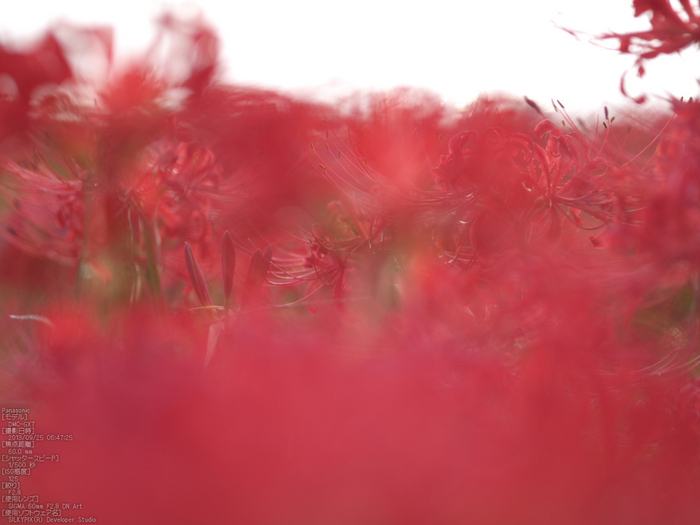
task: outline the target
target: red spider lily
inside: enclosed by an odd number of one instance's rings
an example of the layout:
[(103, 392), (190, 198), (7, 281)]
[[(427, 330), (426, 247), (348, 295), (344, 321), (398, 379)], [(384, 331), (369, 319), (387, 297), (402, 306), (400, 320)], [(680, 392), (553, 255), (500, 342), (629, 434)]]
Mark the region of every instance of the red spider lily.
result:
[(657, 150), (643, 171), (635, 171), (634, 177), (626, 179), (624, 190), (617, 191), (621, 204), (620, 209), (607, 238), (615, 247), (634, 251), (636, 270), (629, 275), (630, 286), (634, 287), (639, 295), (639, 303), (647, 308), (655, 305), (658, 316), (667, 317), (657, 307), (661, 304), (669, 305), (675, 294), (686, 288), (694, 298), (696, 293), (693, 283), (698, 270), (697, 233), (699, 216), (697, 210), (698, 183), (695, 168), (698, 163), (698, 149), (693, 131), (697, 108), (695, 103), (676, 103), (676, 114), (663, 129)]
[(26, 252), (36, 256), (45, 257), (67, 265), (75, 265), (81, 257), (84, 231), (85, 199), (84, 172), (73, 173), (71, 179), (62, 178), (51, 169), (45, 158), (37, 157), (33, 166), (25, 166), (4, 156), (0, 161), (2, 176), (0, 180), (0, 191), (7, 202), (12, 202), (12, 209), (5, 211), (3, 236), (9, 242)]
[[(690, 0), (683, 0), (679, 1), (681, 9), (673, 6), (669, 0), (634, 0), (635, 16), (651, 12), (651, 30), (641, 31), (621, 34), (617, 33), (604, 34), (601, 38), (618, 40), (620, 44), (619, 48), (622, 53), (634, 54), (638, 57), (636, 63), (639, 76), (643, 76), (645, 72), (644, 62), (663, 54), (671, 54), (679, 52), (700, 41), (700, 20), (697, 7), (691, 4)], [(620, 83), (622, 94), (627, 95), (625, 87), (625, 76), (623, 75)], [(642, 95), (632, 100), (638, 103), (642, 103), (646, 100), (646, 96)]]
[[(382, 260), (391, 257), (391, 235), (389, 227), (365, 212), (351, 200), (333, 201), (327, 203), (323, 222), (313, 224), (309, 231), (302, 230), (292, 244), (288, 243), (281, 255), (277, 257), (271, 271), (273, 285), (288, 287), (306, 284), (305, 288), (292, 304), (306, 303), (314, 313), (320, 304), (329, 301), (334, 302), (338, 308), (342, 308), (346, 298), (374, 295), (371, 291), (373, 281), (380, 276), (378, 272)], [(353, 292), (347, 295), (350, 274), (356, 274), (360, 280), (352, 280)], [(333, 290), (330, 298), (324, 291)]]
[(158, 248), (161, 253), (161, 262), (171, 271), (182, 272), (181, 259), (174, 260), (174, 253), (178, 253), (184, 241), (197, 242), (202, 256), (207, 260), (214, 248), (211, 220), (215, 213), (219, 192), (221, 175), (210, 151), (192, 143), (167, 144), (163, 142), (153, 145), (147, 163), (129, 181), (123, 192), (124, 208), (135, 210), (146, 228), (157, 232), (161, 241)]
[[(106, 84), (88, 105), (82, 94), (91, 88), (79, 78), (25, 120), (29, 133), (0, 144), (0, 218), (4, 229), (0, 250), (0, 370), (3, 404), (18, 400), (30, 407), (39, 431), (73, 434), (76, 448), (37, 442), (36, 453), (60, 453), (62, 461), (21, 478), (22, 491), (49, 501), (81, 501), (84, 513), (107, 523), (195, 522), (227, 515), (236, 523), (695, 523), (699, 521), (700, 399), (698, 392), (698, 257), (700, 144), (696, 103), (675, 103), (675, 115), (665, 124), (644, 124), (644, 115), (606, 116), (601, 126), (575, 122), (558, 102), (550, 119), (539, 103), (481, 99), (460, 113), (412, 90), (368, 98), (367, 110), (346, 113), (273, 93), (216, 83), (218, 41), (206, 24), (164, 17), (152, 50), (123, 70), (111, 70)], [(665, 1), (636, 2), (637, 14), (652, 10), (655, 31), (697, 22), (687, 1), (676, 18)], [(170, 42), (181, 55), (158, 67), (157, 56)], [(12, 55), (30, 71), (31, 52)]]
[[(73, 450), (68, 461), (23, 480), (23, 487), (50, 498), (69, 499), (80, 496), (87, 514), (125, 519), (128, 512), (146, 524), (157, 514), (162, 518), (221, 513), (222, 504), (234, 518), (270, 523), (286, 520), (333, 519), (340, 511), (358, 521), (417, 522), (432, 517), (440, 523), (525, 520), (534, 523), (614, 523), (631, 518), (652, 524), (661, 514), (675, 523), (698, 516), (699, 508), (688, 504), (699, 479), (687, 457), (697, 454), (698, 425), (692, 384), (679, 380), (651, 381), (629, 369), (628, 357), (639, 351), (614, 341), (614, 332), (595, 312), (594, 302), (582, 284), (550, 275), (556, 282), (547, 292), (534, 287), (529, 319), (514, 342), (506, 329), (512, 313), (524, 322), (521, 307), (491, 317), (491, 339), (465, 339), (463, 333), (438, 332), (443, 321), (437, 312), (404, 320), (400, 327), (385, 326), (384, 335), (328, 333), (329, 324), (306, 323), (303, 331), (256, 317), (255, 323), (240, 323), (222, 334), (222, 346), (205, 373), (179, 349), (193, 345), (193, 325), (178, 317), (154, 317), (137, 313), (123, 320), (118, 332), (101, 333), (86, 317), (49, 314), (55, 327), (44, 327), (38, 350), (49, 358), (22, 390), (46, 398), (43, 404), (31, 407), (37, 427), (73, 434), (82, 447)], [(153, 487), (148, 500), (137, 497), (146, 486)], [(128, 509), (114, 503), (114, 497), (129, 499)], [(201, 498), (190, 499), (193, 483)], [(515, 357), (502, 359), (508, 347)], [(207, 446), (202, 446), (201, 433), (208, 435)], [(571, 303), (571, 292), (584, 302)], [(92, 467), (97, 462), (102, 466), (98, 475)], [(134, 482), (133, 467), (142, 473)], [(201, 497), (211, 503), (203, 510)], [(123, 426), (126, 413), (132, 425)]]
[(25, 133), (29, 128), (29, 121), (30, 103), (38, 88), (44, 86), (56, 86), (72, 78), (73, 73), (64, 52), (55, 35), (48, 32), (42, 41), (26, 52), (14, 51), (0, 44), (0, 74), (7, 75), (17, 93), (10, 93), (10, 97), (0, 96), (0, 141), (10, 136)]
[(620, 40), (620, 52), (637, 54), (640, 62), (646, 59), (651, 59), (661, 54), (669, 54), (677, 52), (700, 40), (700, 26), (698, 26), (699, 17), (695, 7), (687, 0), (680, 1), (682, 11), (678, 11), (669, 0), (634, 0), (635, 17), (651, 11), (651, 30), (636, 32), (625, 34), (615, 34), (605, 35), (604, 38), (614, 38)]

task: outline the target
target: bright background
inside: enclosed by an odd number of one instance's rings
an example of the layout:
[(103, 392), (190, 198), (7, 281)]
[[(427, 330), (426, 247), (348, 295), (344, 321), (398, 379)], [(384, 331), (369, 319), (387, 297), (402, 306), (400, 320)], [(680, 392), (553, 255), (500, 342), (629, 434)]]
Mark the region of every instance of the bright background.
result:
[[(604, 104), (617, 106), (624, 102), (619, 92), (620, 76), (635, 60), (587, 42), (592, 36), (613, 30), (621, 32), (648, 27), (646, 19), (634, 19), (630, 0), (542, 0), (538, 1), (502, 0), (497, 2), (433, 0), (413, 3), (382, 0), (355, 0), (343, 3), (330, 0), (293, 0), (243, 1), (199, 0), (196, 4), (179, 2), (166, 3), (149, 0), (123, 0), (108, 2), (76, 0), (1, 1), (3, 17), (0, 21), (0, 38), (3, 42), (29, 38), (59, 20), (91, 25), (110, 25), (116, 29), (118, 56), (124, 58), (146, 48), (155, 33), (152, 21), (166, 8), (193, 13), (199, 8), (206, 19), (216, 27), (222, 40), (227, 80), (320, 97), (328, 101), (354, 90), (381, 89), (407, 85), (426, 88), (439, 94), (448, 102), (464, 105), (482, 93), (500, 91), (531, 98), (547, 108), (552, 98), (561, 100), (569, 109), (600, 112)], [(641, 81), (630, 71), (627, 84), (631, 94), (648, 93), (696, 96), (700, 64), (695, 50), (651, 63), (647, 77)], [(582, 31), (581, 41), (556, 26)], [(612, 48), (614, 42), (598, 42)]]

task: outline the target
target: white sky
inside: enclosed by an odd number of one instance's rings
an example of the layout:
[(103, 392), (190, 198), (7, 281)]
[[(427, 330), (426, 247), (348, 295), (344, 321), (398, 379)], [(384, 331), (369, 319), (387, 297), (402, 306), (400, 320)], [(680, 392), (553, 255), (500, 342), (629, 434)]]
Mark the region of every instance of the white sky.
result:
[[(5, 41), (32, 36), (59, 20), (82, 24), (107, 24), (116, 28), (117, 52), (124, 56), (145, 49), (155, 33), (152, 21), (166, 6), (192, 11), (199, 7), (207, 20), (217, 28), (222, 41), (228, 81), (316, 94), (327, 99), (354, 89), (383, 89), (407, 85), (431, 89), (450, 103), (466, 104), (482, 92), (506, 91), (518, 96), (526, 95), (547, 108), (551, 98), (559, 99), (569, 108), (599, 112), (605, 103), (614, 107), (623, 101), (618, 89), (621, 75), (635, 59), (579, 41), (554, 24), (592, 34), (646, 28), (647, 21), (632, 18), (631, 0), (505, 0), (486, 2), (479, 0), (435, 0), (411, 3), (383, 0), (355, 0), (343, 3), (332, 0), (292, 0), (244, 1), (200, 0), (196, 3), (125, 0), (110, 2), (75, 0), (0, 0), (3, 14), (0, 24), (0, 39)], [(651, 62), (646, 79), (638, 81), (632, 71), (628, 76), (630, 92), (697, 96), (700, 61), (694, 49), (683, 55)]]

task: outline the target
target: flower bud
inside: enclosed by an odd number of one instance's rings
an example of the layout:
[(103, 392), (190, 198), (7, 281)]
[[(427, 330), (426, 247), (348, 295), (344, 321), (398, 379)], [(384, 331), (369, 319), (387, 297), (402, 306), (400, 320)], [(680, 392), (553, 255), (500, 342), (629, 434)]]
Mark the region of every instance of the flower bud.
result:
[(210, 306), (212, 303), (210, 295), (202, 272), (194, 257), (190, 244), (186, 241), (185, 246), (185, 260), (188, 273), (195, 292), (202, 306)]

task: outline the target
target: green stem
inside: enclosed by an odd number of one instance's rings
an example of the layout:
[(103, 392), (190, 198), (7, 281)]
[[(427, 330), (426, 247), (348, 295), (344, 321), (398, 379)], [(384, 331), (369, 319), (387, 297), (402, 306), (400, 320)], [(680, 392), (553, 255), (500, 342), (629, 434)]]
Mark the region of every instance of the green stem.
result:
[(146, 272), (146, 283), (148, 288), (155, 299), (159, 304), (162, 303), (162, 297), (158, 266), (158, 257), (159, 249), (158, 236), (155, 215), (148, 217), (143, 213), (143, 229), (147, 263)]
[(87, 281), (90, 277), (90, 271), (88, 267), (89, 262), (90, 240), (90, 234), (92, 219), (92, 213), (93, 197), (92, 186), (94, 178), (92, 171), (88, 171), (87, 175), (83, 184), (85, 207), (82, 244), (79, 263), (74, 288), (74, 297), (77, 302), (82, 296), (86, 288)]

